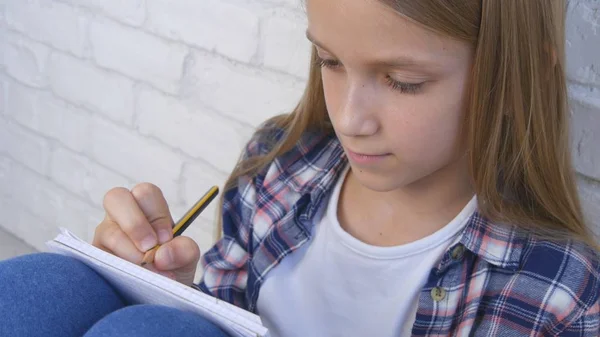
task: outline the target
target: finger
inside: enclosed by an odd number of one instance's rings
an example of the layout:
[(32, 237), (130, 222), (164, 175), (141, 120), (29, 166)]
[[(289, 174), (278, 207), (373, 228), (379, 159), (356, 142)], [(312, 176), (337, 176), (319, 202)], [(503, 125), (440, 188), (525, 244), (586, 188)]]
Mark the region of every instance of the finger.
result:
[(124, 188), (117, 187), (110, 190), (106, 195), (104, 199), (104, 207), (108, 217), (112, 221), (118, 224), (120, 227), (134, 243), (138, 250), (144, 252), (155, 246), (158, 242), (153, 228), (150, 224), (130, 191)]
[(158, 248), (155, 256), (154, 263), (157, 269), (165, 271), (178, 271), (182, 272), (191, 271), (195, 271), (200, 255), (200, 251), (198, 246), (191, 238), (187, 237), (179, 236), (170, 241)]
[(177, 280), (176, 275), (174, 272), (170, 271), (162, 271), (157, 269), (154, 265), (155, 264), (148, 264), (143, 267), (153, 272), (164, 276), (171, 279), (176, 280)]
[(139, 264), (143, 257), (143, 253), (139, 251), (132, 241), (116, 222), (112, 221), (107, 217), (96, 229), (96, 233), (94, 237), (93, 245), (99, 248), (133, 263)]
[(172, 239), (172, 232), (173, 220), (171, 216), (167, 202), (161, 190), (155, 185), (148, 183), (142, 183), (137, 185), (132, 189), (131, 193), (150, 224), (154, 229), (155, 233), (157, 233), (159, 242), (162, 244)]

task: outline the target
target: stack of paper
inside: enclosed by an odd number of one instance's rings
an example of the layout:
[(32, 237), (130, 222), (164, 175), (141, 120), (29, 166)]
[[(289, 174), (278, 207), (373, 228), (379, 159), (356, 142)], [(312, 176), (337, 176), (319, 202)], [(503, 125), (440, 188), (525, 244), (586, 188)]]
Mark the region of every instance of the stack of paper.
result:
[(54, 239), (46, 243), (53, 252), (76, 258), (95, 270), (110, 282), (131, 304), (138, 304), (142, 303), (163, 305), (197, 313), (205, 317), (233, 336), (268, 336), (267, 330), (261, 323), (260, 318), (256, 315), (175, 281), (101, 250), (80, 239), (66, 229), (61, 229), (61, 233)]

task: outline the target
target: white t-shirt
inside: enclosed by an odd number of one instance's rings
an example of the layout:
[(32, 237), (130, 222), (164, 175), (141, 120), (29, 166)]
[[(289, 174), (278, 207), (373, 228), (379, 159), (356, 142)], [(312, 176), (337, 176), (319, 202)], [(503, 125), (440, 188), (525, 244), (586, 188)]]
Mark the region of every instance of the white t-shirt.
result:
[(264, 325), (269, 329), (271, 337), (368, 336), (389, 337), (410, 336), (417, 309), (418, 297), (432, 269), (440, 260), (444, 253), (457, 237), (476, 208), (475, 196), (450, 223), (433, 234), (411, 243), (393, 247), (380, 247), (367, 244), (353, 237), (342, 229), (337, 218), (338, 199), (347, 169), (340, 177), (314, 230), (312, 241), (285, 258), (267, 275), (259, 293), (257, 308)]

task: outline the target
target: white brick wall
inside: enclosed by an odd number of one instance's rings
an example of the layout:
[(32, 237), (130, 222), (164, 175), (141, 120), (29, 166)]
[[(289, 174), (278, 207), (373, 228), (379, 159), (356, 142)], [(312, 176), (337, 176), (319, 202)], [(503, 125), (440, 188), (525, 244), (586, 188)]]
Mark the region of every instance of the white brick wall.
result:
[[(309, 45), (304, 36), (306, 21), (298, 0), (0, 0), (0, 214), (0, 225), (39, 248), (56, 233), (56, 226), (64, 226), (89, 239), (102, 215), (102, 195), (113, 186), (131, 186), (140, 181), (153, 181), (163, 189), (176, 219), (212, 184), (221, 185), (254, 127), (270, 116), (291, 110), (303, 91), (309, 60)], [(592, 0), (571, 0), (568, 21), (568, 71), (573, 102), (573, 150), (584, 202), (590, 222), (600, 228), (600, 58), (600, 2)], [(204, 251), (211, 245), (215, 205), (211, 205), (187, 234), (197, 239)]]
[(567, 69), (570, 85), (572, 116), (573, 155), (577, 172), (578, 171), (582, 201), (587, 219), (600, 236), (600, 2), (593, 0), (571, 0), (569, 7), (567, 19)]
[[(102, 197), (113, 186), (131, 187), (142, 181), (151, 181), (163, 189), (174, 217), (178, 218), (213, 184), (222, 185), (254, 127), (268, 117), (292, 109), (301, 95), (306, 74), (309, 45), (301, 37), (305, 20), (296, 1), (240, 0), (0, 0), (0, 214), (0, 225), (40, 249), (44, 249), (43, 243), (55, 235), (57, 226), (64, 226), (89, 240), (103, 215)], [(205, 252), (212, 242), (215, 202), (187, 233), (198, 241)], [(278, 54), (290, 59), (284, 62), (276, 60)], [(275, 14), (279, 21), (271, 21)]]

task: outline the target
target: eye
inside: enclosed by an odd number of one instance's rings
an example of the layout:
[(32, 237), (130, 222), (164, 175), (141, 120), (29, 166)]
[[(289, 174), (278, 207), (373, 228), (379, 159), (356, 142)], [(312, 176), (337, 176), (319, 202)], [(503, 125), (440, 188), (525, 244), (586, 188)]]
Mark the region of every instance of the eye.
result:
[(414, 94), (418, 93), (422, 88), (423, 83), (407, 83), (398, 81), (389, 76), (386, 76), (386, 81), (387, 79), (388, 84), (393, 90), (397, 90), (403, 93)]
[(333, 69), (337, 68), (342, 65), (341, 64), (339, 61), (331, 59), (325, 59), (318, 56), (317, 56), (316, 64), (322, 68), (328, 68)]

